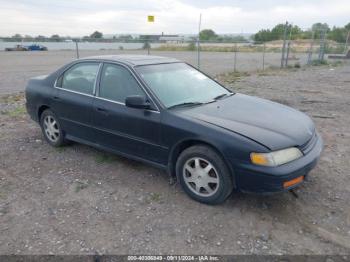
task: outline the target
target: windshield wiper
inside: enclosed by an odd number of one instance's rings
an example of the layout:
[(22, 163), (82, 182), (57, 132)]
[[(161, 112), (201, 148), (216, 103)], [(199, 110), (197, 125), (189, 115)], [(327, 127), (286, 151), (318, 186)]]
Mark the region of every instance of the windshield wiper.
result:
[(167, 108), (168, 109), (177, 108), (175, 107), (189, 106), (193, 106), (207, 104), (212, 103), (224, 97), (233, 95), (235, 93), (224, 93), (226, 94), (222, 94), (215, 97), (214, 99), (207, 102), (184, 102), (179, 104), (173, 105)]
[(188, 106), (192, 106), (201, 105), (205, 103), (199, 102), (183, 102), (185, 103), (181, 103), (179, 104), (173, 105), (167, 108), (168, 109), (176, 108), (177, 107)]
[(214, 100), (218, 100), (224, 97), (233, 95), (233, 93), (227, 93), (229, 94), (226, 93), (224, 94), (222, 94), (215, 97)]

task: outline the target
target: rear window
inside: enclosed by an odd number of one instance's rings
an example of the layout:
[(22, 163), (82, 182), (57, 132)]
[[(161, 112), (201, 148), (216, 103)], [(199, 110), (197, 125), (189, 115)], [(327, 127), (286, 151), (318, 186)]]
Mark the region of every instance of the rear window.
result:
[(73, 66), (69, 69), (56, 81), (56, 86), (72, 91), (92, 95), (94, 89), (96, 78), (98, 73), (99, 63), (81, 63)]

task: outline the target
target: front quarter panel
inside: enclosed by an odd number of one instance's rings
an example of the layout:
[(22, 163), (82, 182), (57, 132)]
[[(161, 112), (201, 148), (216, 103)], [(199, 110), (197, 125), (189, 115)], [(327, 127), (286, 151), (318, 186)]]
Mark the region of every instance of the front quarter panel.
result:
[(243, 136), (208, 123), (195, 119), (187, 117), (181, 114), (181, 110), (174, 110), (172, 111), (164, 111), (162, 115), (162, 142), (170, 149), (170, 158), (178, 145), (187, 141), (192, 141), (201, 142), (210, 145), (221, 154), (231, 170), (234, 173), (236, 163), (248, 163), (250, 158), (250, 153), (253, 151), (264, 152), (268, 152), (268, 149), (252, 140)]

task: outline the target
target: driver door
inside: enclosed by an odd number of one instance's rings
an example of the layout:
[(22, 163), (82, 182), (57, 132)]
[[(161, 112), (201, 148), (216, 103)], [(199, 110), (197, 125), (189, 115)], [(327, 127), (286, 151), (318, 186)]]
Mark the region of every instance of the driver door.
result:
[(127, 96), (136, 95), (141, 95), (147, 97), (147, 95), (129, 69), (121, 65), (117, 64), (104, 63), (101, 73), (101, 77), (96, 96), (93, 102), (93, 125), (96, 131), (96, 142), (101, 146), (117, 152), (142, 158), (154, 162), (163, 163), (166, 149), (160, 145), (160, 113), (153, 104), (153, 110), (138, 109), (125, 106), (125, 100)]

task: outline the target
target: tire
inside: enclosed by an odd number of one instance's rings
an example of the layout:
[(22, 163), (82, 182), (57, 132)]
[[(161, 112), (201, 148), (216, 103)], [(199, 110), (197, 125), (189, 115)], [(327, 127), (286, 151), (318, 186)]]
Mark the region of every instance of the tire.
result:
[(40, 119), (40, 123), (41, 129), (46, 141), (52, 146), (57, 147), (58, 147), (62, 146), (66, 144), (66, 141), (64, 137), (64, 133), (59, 122), (57, 117), (56, 116), (50, 109), (47, 109), (41, 114)]
[(216, 151), (209, 147), (204, 145), (197, 145), (186, 149), (181, 153), (177, 160), (176, 167), (176, 174), (183, 189), (191, 198), (202, 203), (214, 205), (224, 202), (231, 193), (233, 188), (232, 176), (226, 164), (220, 155)]

